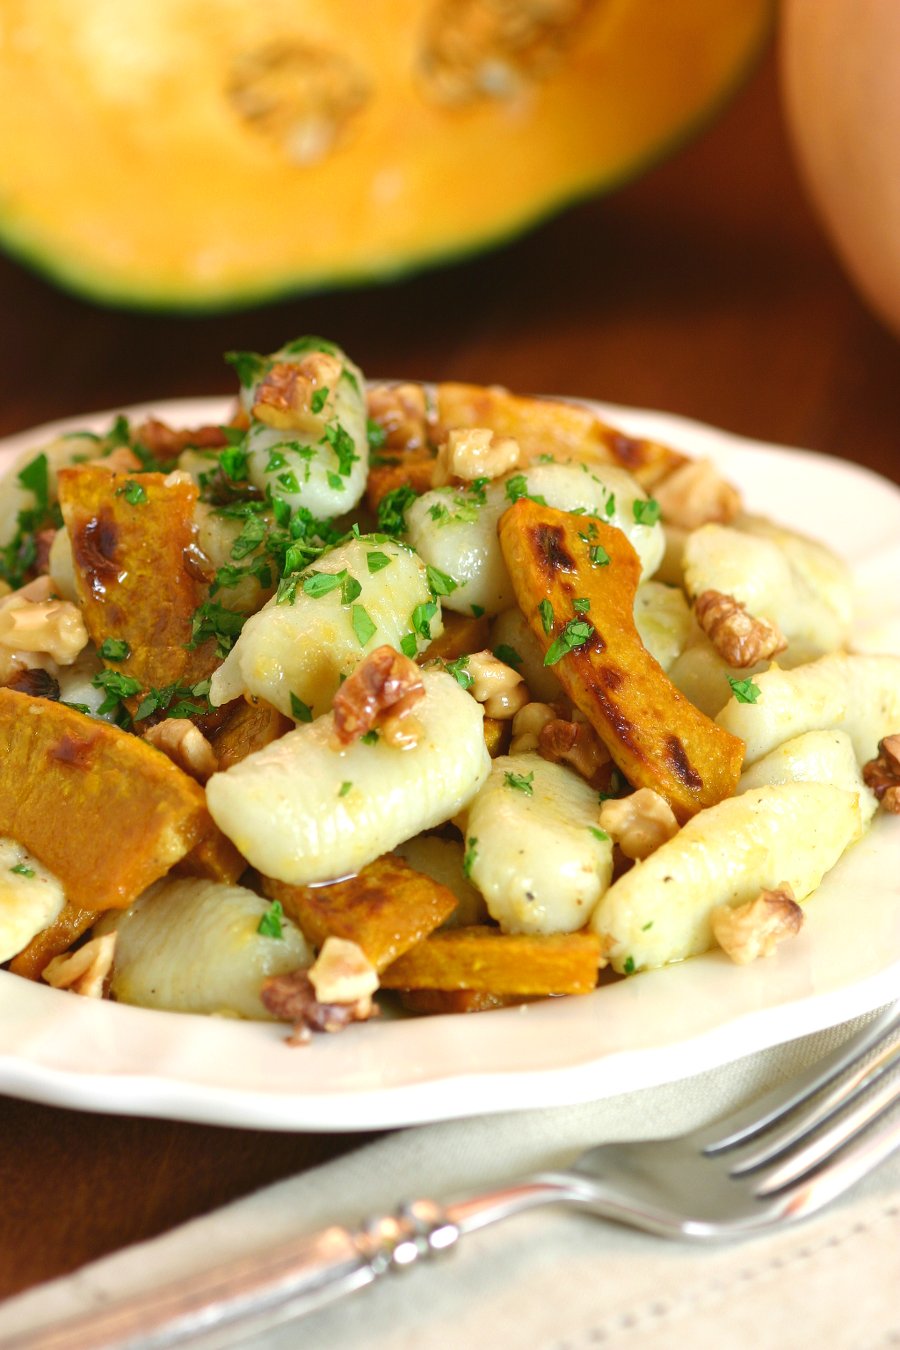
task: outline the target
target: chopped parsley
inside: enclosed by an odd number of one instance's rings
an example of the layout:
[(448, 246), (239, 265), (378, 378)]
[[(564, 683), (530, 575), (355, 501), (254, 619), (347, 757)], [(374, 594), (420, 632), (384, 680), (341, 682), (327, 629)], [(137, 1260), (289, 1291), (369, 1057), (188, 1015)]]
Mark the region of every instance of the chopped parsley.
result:
[(338, 795), (340, 797), (344, 797), (351, 791), (353, 784), (349, 779), (341, 783)]
[(390, 556), (380, 551), (368, 552), (366, 557), (368, 573), (375, 574), (389, 565), (392, 560)]
[(589, 558), (592, 566), (607, 566), (610, 562), (610, 557), (606, 550), (600, 545), (592, 545), (589, 550)]
[(36, 875), (35, 870), (24, 863), (17, 863), (9, 869), (11, 873), (27, 878), (32, 878)]
[(358, 461), (359, 457), (356, 453), (353, 439), (343, 426), (338, 422), (328, 424), (325, 429), (325, 439), (333, 451), (337, 459), (339, 472), (342, 477), (347, 477), (351, 472), (353, 463)]
[(246, 351), (231, 351), (224, 354), (224, 361), (233, 368), (242, 387), (247, 388), (252, 387), (265, 375), (267, 368), (267, 359), (258, 353)]
[(214, 639), (216, 644), (216, 654), (221, 660), (227, 655), (240, 633), (247, 616), (229, 609), (215, 601), (209, 600), (198, 606), (193, 615), (191, 640), (187, 645), (189, 649), (194, 649), (206, 640)]
[(478, 838), (472, 837), (467, 840), (467, 844), (463, 860), (463, 870), (464, 874), (467, 878), (471, 878), (471, 872), (477, 858), (478, 848)]
[(410, 485), (406, 484), (393, 489), (384, 495), (378, 505), (377, 516), (379, 530), (387, 535), (396, 536), (404, 533), (407, 528), (405, 513), (409, 506), (416, 500), (418, 495)]
[(223, 449), (218, 457), (218, 464), (223, 474), (233, 483), (240, 483), (248, 481), (249, 469), (249, 455), (242, 445), (230, 445)]
[(341, 587), (349, 577), (348, 569), (344, 569), (335, 573), (312, 571), (302, 580), (302, 591), (308, 596), (315, 599), (320, 598)]
[(633, 504), (633, 515), (636, 523), (651, 526), (659, 521), (661, 512), (658, 502), (652, 498), (644, 500), (635, 500)]
[(573, 599), (572, 604), (576, 613), (582, 614), (589, 611), (591, 603), (589, 598), (580, 597)]
[(131, 651), (129, 643), (123, 639), (109, 637), (102, 640), (97, 652), (104, 661), (121, 662), (129, 658)]
[(552, 605), (548, 599), (545, 598), (540, 601), (539, 610), (544, 633), (548, 636), (553, 629), (554, 615)]
[(533, 789), (534, 771), (524, 775), (509, 771), (504, 774), (504, 785), (512, 789), (519, 791), (530, 797), (533, 796)]
[(443, 668), (464, 690), (468, 690), (474, 683), (474, 678), (468, 669), (469, 656), (464, 654), (449, 662), (443, 662)]
[(439, 569), (429, 564), (426, 569), (427, 583), (432, 594), (436, 596), (448, 596), (458, 588), (458, 583), (450, 576)]
[(762, 692), (750, 677), (741, 679), (728, 676), (728, 682), (737, 701), (746, 704), (755, 704), (759, 699)]
[(370, 745), (376, 744), (379, 739), (379, 733), (377, 729), (373, 728), (362, 735), (361, 739), (362, 743)]
[(609, 520), (615, 514), (616, 506), (616, 501), (614, 493), (609, 493), (606, 500), (604, 508), (604, 513)]
[(493, 655), (499, 660), (505, 664), (516, 670), (522, 664), (523, 658), (516, 649), (507, 644), (500, 644), (493, 651)]
[(355, 634), (361, 646), (365, 646), (377, 631), (377, 627), (364, 607), (358, 604), (353, 604), (351, 611), (351, 623)]
[(471, 608), (472, 613), (475, 618), (479, 618), (483, 616), (485, 612), (484, 607), (472, 603)]
[(527, 480), (524, 474), (516, 474), (507, 480), (505, 487), (506, 498), (513, 504), (523, 497), (540, 505), (547, 505), (544, 497), (529, 492)]
[(375, 451), (383, 448), (387, 438), (387, 434), (383, 427), (372, 419), (368, 417), (366, 428), (367, 439), (370, 450)]
[(192, 686), (183, 686), (176, 683), (160, 688), (152, 688), (144, 694), (133, 717), (135, 721), (141, 721), (154, 714), (161, 712), (165, 718), (186, 718), (203, 715), (211, 711), (208, 696), (211, 681), (207, 679)]
[(91, 683), (95, 687), (104, 691), (105, 696), (97, 711), (100, 716), (110, 713), (120, 713), (123, 700), (134, 697), (141, 693), (142, 686), (138, 680), (111, 669), (104, 669), (93, 676)]
[(274, 899), (260, 919), (257, 929), (259, 935), (275, 939), (283, 939), (282, 921), (284, 917), (283, 907), (280, 901)]
[(133, 479), (129, 479), (122, 487), (116, 489), (116, 496), (123, 496), (128, 504), (133, 505), (145, 504), (147, 501), (147, 492), (143, 485)]
[(310, 402), (311, 412), (317, 416), (322, 410), (327, 402), (330, 390), (324, 386), (315, 390), (312, 395)]
[(290, 696), (290, 703), (292, 715), (298, 722), (309, 723), (313, 721), (312, 708), (291, 691)]
[(593, 636), (595, 629), (589, 621), (584, 619), (574, 619), (569, 621), (561, 632), (550, 646), (544, 658), (544, 666), (551, 666), (555, 664), (565, 655), (573, 650), (582, 646)]
[(436, 601), (432, 600), (418, 605), (413, 609), (410, 620), (413, 631), (425, 639), (430, 641), (432, 636), (431, 631), (431, 622), (436, 617), (438, 609)]
[(588, 828), (591, 834), (600, 842), (607, 842), (609, 839), (609, 835), (602, 828), (594, 826), (589, 826)]
[(409, 632), (400, 639), (400, 649), (402, 653), (410, 659), (414, 659), (418, 652), (418, 640), (415, 632)]
[(634, 973), (636, 968), (633, 956), (629, 955), (625, 960), (623, 964), (623, 970), (626, 975), (630, 975)]
[(347, 575), (341, 585), (341, 603), (344, 605), (349, 605), (358, 598), (362, 591), (361, 583), (355, 578)]

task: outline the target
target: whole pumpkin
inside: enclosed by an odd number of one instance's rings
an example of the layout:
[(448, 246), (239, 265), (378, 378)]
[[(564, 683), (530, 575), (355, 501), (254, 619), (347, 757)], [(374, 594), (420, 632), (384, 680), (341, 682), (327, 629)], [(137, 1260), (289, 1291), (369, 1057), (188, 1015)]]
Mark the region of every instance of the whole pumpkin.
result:
[(801, 173), (837, 253), (865, 299), (886, 322), (900, 333), (900, 0), (783, 0), (780, 24), (780, 51), (784, 108)]
[(0, 31), (0, 240), (9, 250), (75, 290), (119, 304), (189, 308), (222, 307), (291, 291), (391, 275), (500, 240), (581, 195), (610, 188), (660, 156), (714, 109), (738, 79), (768, 31), (772, 0), (264, 0), (2, 0)]

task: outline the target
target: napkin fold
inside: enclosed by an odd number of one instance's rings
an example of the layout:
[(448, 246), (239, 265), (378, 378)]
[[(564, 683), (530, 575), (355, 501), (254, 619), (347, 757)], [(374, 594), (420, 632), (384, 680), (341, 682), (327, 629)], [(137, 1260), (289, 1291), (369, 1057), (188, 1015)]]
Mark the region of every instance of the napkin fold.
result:
[[(510, 1344), (521, 1350), (592, 1350), (597, 1346), (636, 1350), (760, 1348), (858, 1350), (900, 1344), (900, 1154), (822, 1214), (777, 1234), (713, 1246), (671, 1242), (558, 1207), (530, 1213), (464, 1238), (456, 1249), (290, 1324), (241, 1341), (255, 1350), (287, 1350), (298, 1345), (346, 1350), (490, 1350)], [(15, 1334), (273, 1245), (282, 1239), (338, 1221), (352, 1224), (420, 1196), (436, 1199), (513, 1180), (527, 1172), (566, 1165), (582, 1149), (601, 1142), (677, 1134), (728, 1113), (815, 1062), (869, 1019), (862, 1018), (685, 1080), (591, 1104), (472, 1118), (402, 1130), (301, 1176), (278, 1183), (195, 1221), (0, 1304), (0, 1346)]]

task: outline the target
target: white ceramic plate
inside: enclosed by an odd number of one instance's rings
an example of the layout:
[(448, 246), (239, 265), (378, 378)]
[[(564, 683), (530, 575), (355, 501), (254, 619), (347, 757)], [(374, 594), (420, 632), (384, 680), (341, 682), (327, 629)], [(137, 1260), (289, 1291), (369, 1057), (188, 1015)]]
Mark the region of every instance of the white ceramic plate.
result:
[[(802, 935), (769, 960), (738, 969), (718, 952), (612, 985), (586, 997), (555, 1000), (483, 1015), (395, 1020), (353, 1027), (339, 1036), (320, 1036), (302, 1050), (284, 1045), (284, 1027), (149, 1011), (74, 997), (0, 972), (0, 1092), (69, 1107), (277, 1129), (348, 1130), (394, 1126), (467, 1115), (596, 1099), (681, 1078), (876, 1008), (900, 991), (900, 818), (882, 818), (826, 879), (811, 903)], [(900, 489), (861, 468), (820, 455), (759, 444), (663, 414), (600, 406), (598, 411), (633, 434), (649, 435), (715, 460), (744, 491), (747, 506), (823, 539), (853, 563), (862, 584), (863, 642), (900, 645)], [(157, 403), (152, 410), (177, 425), (223, 420), (227, 412), (221, 399)], [(0, 444), (0, 469), (24, 446), (38, 446), (61, 427), (54, 425)], [(112, 415), (102, 414), (64, 424), (104, 428)]]

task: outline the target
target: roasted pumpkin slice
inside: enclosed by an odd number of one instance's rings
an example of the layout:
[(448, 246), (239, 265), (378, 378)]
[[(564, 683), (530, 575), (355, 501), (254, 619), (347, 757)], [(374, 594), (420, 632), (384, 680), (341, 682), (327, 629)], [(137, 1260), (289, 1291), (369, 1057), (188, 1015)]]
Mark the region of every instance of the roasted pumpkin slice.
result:
[(257, 0), (90, 0), (4, 0), (0, 68), (0, 235), (9, 248), (70, 286), (117, 303), (190, 308), (220, 306), (328, 283), (386, 276), (504, 238), (578, 197), (617, 185), (680, 141), (738, 80), (768, 29), (772, 0), (523, 0), (518, 4), (485, 0), (328, 0), (268, 0), (263, 23)]
[(523, 467), (546, 455), (555, 460), (613, 464), (627, 470), (646, 490), (688, 460), (686, 456), (665, 444), (648, 439), (629, 436), (605, 422), (588, 407), (560, 399), (521, 397), (499, 387), (446, 383), (437, 385), (437, 406), (439, 425), (435, 433), (440, 442), (451, 428), (487, 427), (499, 436), (515, 438), (521, 448)]
[(198, 492), (193, 482), (168, 482), (163, 474), (147, 473), (132, 477), (112, 473), (101, 466), (84, 466), (59, 472), (59, 500), (72, 547), (76, 589), (89, 635), (98, 647), (108, 638), (126, 642), (128, 654), (114, 667), (139, 682), (143, 690), (174, 685), (192, 686), (210, 673), (216, 661), (213, 645), (209, 642), (190, 650), (193, 614), (207, 593), (195, 561), (193, 514)]
[(59, 878), (70, 906), (87, 911), (126, 907), (137, 895), (215, 831), (201, 786), (152, 746), (114, 726), (57, 703), (0, 688), (0, 836), (17, 840)]
[(377, 969), (381, 970), (443, 923), (456, 910), (457, 898), (447, 887), (415, 870), (400, 858), (389, 854), (379, 858), (365, 867), (355, 876), (327, 886), (301, 887), (266, 878), (262, 886), (266, 895), (281, 902), (286, 912), (315, 946), (320, 946), (331, 935), (355, 942)]
[(734, 793), (741, 769), (745, 743), (716, 725), (679, 692), (641, 642), (634, 621), (634, 601), (641, 570), (637, 554), (621, 531), (593, 517), (572, 515), (522, 498), (500, 518), (500, 541), (520, 609), (567, 693), (599, 734), (618, 768), (635, 787), (651, 787), (668, 801), (680, 822)]
[(508, 935), (484, 925), (435, 932), (381, 972), (382, 988), (406, 990), (468, 990), (502, 996), (541, 996), (588, 993), (594, 988), (602, 961), (600, 939), (588, 932), (545, 935), (523, 934)]

